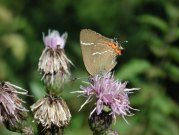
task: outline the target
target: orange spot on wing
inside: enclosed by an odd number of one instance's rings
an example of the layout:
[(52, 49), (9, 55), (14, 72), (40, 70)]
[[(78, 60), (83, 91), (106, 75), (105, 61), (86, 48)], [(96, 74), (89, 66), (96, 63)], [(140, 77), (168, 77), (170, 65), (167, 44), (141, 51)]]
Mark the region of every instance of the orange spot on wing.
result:
[(117, 48), (116, 47), (115, 52), (119, 55), (123, 54), (122, 53), (121, 49)]
[(118, 48), (118, 46), (117, 45), (113, 43), (111, 47), (114, 49)]
[(117, 55), (121, 55), (122, 53), (121, 49), (120, 49), (116, 43), (110, 41), (110, 42), (103, 41), (105, 42), (103, 43), (109, 46), (112, 46), (110, 47), (114, 50)]

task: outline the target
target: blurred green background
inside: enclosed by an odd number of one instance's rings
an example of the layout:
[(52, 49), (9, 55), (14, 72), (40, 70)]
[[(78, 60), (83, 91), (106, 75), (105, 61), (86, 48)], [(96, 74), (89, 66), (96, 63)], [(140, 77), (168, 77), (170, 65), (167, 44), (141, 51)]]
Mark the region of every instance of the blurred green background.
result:
[[(98, 0), (94, 1), (90, 0), (79, 0), (75, 1), (65, 0), (53, 0), (49, 1), (41, 0), (0, 0), (0, 80), (5, 80), (20, 86), (29, 90), (33, 98), (28, 97), (23, 100), (27, 101), (26, 105), (28, 109), (36, 100), (45, 95), (43, 85), (41, 79), (41, 75), (37, 72), (39, 58), (44, 47), (42, 39), (42, 32), (48, 33), (48, 29), (54, 29), (62, 33), (68, 31), (68, 38), (65, 49), (66, 53), (69, 58), (74, 63), (75, 67), (71, 67), (72, 76), (82, 78), (68, 83), (63, 93), (64, 97), (68, 104), (72, 114), (71, 124), (65, 130), (65, 135), (88, 135), (92, 134), (88, 127), (87, 119), (92, 108), (92, 104), (88, 105), (78, 112), (79, 107), (86, 99), (82, 97), (79, 97), (75, 94), (70, 94), (71, 91), (79, 90), (79, 86), (81, 85), (83, 80), (87, 80), (88, 75), (83, 63), (81, 53), (79, 38), (79, 31), (84, 28), (89, 28), (98, 32), (110, 38), (116, 37), (121, 41), (129, 41), (122, 45), (125, 50), (124, 54), (118, 60), (118, 64), (115, 68), (115, 78), (128, 81), (128, 87), (138, 87), (142, 89), (130, 95), (131, 106), (140, 109), (134, 116), (125, 118), (129, 121), (130, 125), (127, 125), (121, 117), (117, 117), (117, 122), (112, 126), (122, 135), (179, 135), (179, 44), (179, 0)], [(18, 135), (17, 133), (9, 132), (1, 123), (0, 128), (0, 135)], [(32, 120), (32, 115), (29, 119), (30, 124)]]

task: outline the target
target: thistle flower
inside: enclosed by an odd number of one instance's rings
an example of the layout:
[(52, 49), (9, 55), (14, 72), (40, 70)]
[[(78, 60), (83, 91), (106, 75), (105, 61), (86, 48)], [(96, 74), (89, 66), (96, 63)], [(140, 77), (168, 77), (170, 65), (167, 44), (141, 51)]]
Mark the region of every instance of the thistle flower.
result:
[(42, 79), (48, 80), (48, 83), (46, 80), (45, 83), (49, 84), (49, 83), (53, 84), (55, 77), (54, 77), (57, 73), (60, 74), (62, 79), (60, 80), (64, 80), (66, 78), (64, 77), (70, 76), (69, 67), (69, 63), (73, 64), (72, 63), (67, 57), (65, 54), (64, 49), (67, 37), (67, 33), (64, 33), (61, 37), (59, 33), (59, 32), (54, 30), (52, 31), (49, 30), (49, 32), (47, 36), (46, 37), (43, 33), (43, 39), (45, 46), (45, 48), (42, 53), (39, 60), (38, 68), (39, 70), (43, 75)]
[(118, 80), (115, 80), (111, 74), (112, 73), (107, 73), (103, 75), (97, 75), (89, 79), (89, 86), (82, 86), (80, 87), (82, 91), (76, 91), (82, 95), (87, 97), (87, 99), (80, 109), (83, 108), (84, 105), (90, 102), (93, 98), (94, 96), (96, 99), (96, 105), (93, 110), (90, 114), (90, 116), (95, 112), (96, 112), (98, 116), (104, 109), (105, 108), (109, 108), (111, 112), (110, 114), (115, 118), (116, 115), (121, 115), (124, 119), (127, 122), (124, 117), (125, 116), (133, 115), (130, 110), (131, 109), (136, 110), (131, 107), (130, 104), (128, 97), (129, 92), (130, 93), (132, 93), (133, 90), (138, 90), (138, 88), (132, 88), (130, 89), (126, 88), (127, 82), (122, 82)]
[(50, 129), (59, 128), (63, 128), (68, 125), (69, 121), (70, 121), (71, 115), (67, 105), (64, 100), (60, 97), (55, 97), (51, 95), (49, 95), (39, 100), (31, 106), (31, 109), (34, 114), (34, 118), (37, 122), (43, 129), (41, 131)]
[(60, 36), (59, 32), (55, 30), (51, 32), (51, 29), (50, 31), (49, 29), (48, 34), (46, 37), (43, 32), (43, 41), (46, 47), (53, 48), (54, 48), (54, 49), (58, 47), (62, 49), (64, 48), (66, 42), (67, 36), (68, 36), (66, 32), (61, 36)]
[[(22, 106), (22, 103), (24, 103), (24, 101), (18, 97), (18, 94), (25, 95), (27, 95), (27, 91), (23, 89), (22, 88), (12, 84), (9, 82), (0, 82), (0, 111), (1, 121), (9, 127), (13, 127), (16, 123), (21, 121), (23, 118), (23, 113), (27, 112), (28, 110), (24, 109), (26, 108)], [(22, 90), (21, 92), (16, 90), (17, 89)]]

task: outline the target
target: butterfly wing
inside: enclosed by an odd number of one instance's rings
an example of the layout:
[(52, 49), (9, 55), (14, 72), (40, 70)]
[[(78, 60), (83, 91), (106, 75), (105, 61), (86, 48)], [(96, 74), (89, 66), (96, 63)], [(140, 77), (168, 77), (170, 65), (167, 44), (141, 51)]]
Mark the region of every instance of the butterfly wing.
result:
[(114, 68), (117, 63), (116, 61), (116, 57), (117, 55), (112, 47), (105, 43), (111, 42), (112, 40), (105, 37), (101, 37), (103, 38), (98, 39), (95, 44), (93, 48), (92, 49), (92, 57), (94, 65), (97, 65), (95, 71), (97, 72), (94, 74), (100, 73), (104, 73), (109, 72)]
[(116, 64), (116, 57), (117, 55), (111, 47), (106, 44), (107, 43), (112, 40), (107, 38), (96, 32), (89, 29), (82, 29), (80, 33), (80, 40), (82, 52), (83, 58), (84, 63), (87, 70), (91, 75), (95, 75), (99, 73), (101, 73), (108, 72), (112, 70)]

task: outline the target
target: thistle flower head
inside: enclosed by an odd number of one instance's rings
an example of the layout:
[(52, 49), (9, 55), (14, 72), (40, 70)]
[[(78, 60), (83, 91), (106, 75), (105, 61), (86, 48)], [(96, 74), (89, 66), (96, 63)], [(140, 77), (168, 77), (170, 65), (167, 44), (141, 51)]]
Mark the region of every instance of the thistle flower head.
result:
[(49, 30), (48, 34), (46, 37), (44, 33), (43, 34), (43, 40), (46, 47), (53, 48), (57, 48), (58, 45), (61, 49), (64, 48), (68, 34), (65, 32), (61, 37), (60, 34), (58, 31), (54, 30), (53, 31)]
[(80, 94), (84, 96), (87, 96), (87, 99), (80, 109), (86, 104), (92, 100), (94, 96), (95, 98), (96, 96), (96, 105), (92, 112), (91, 112), (90, 116), (96, 111), (97, 114), (99, 115), (105, 107), (109, 107), (110, 111), (111, 109), (111, 113), (115, 118), (115, 115), (121, 115), (124, 119), (124, 116), (129, 115), (131, 115), (130, 109), (134, 109), (131, 107), (130, 108), (130, 103), (128, 98), (128, 94), (131, 93), (132, 90), (138, 90), (138, 88), (134, 88), (130, 89), (126, 88), (127, 82), (122, 82), (118, 80), (115, 80), (111, 74), (112, 73), (107, 73), (103, 75), (97, 75), (89, 79), (89, 86), (82, 86), (80, 87), (82, 91), (79, 91)]
[(34, 118), (37, 122), (39, 124), (43, 127), (43, 129), (47, 130), (48, 129), (53, 129), (55, 127), (61, 128), (65, 127), (69, 123), (71, 116), (70, 112), (68, 108), (68, 107), (63, 99), (59, 97), (55, 97), (51, 95), (49, 95), (45, 97), (41, 99), (40, 99), (35, 103), (31, 106), (31, 109), (34, 114)]
[[(39, 60), (38, 68), (39, 70), (43, 75), (42, 79), (46, 80), (45, 83), (52, 84), (53, 84), (56, 75), (60, 76), (63, 84), (63, 81), (70, 76), (69, 65), (73, 63), (67, 58), (67, 57), (64, 50), (64, 46), (67, 38), (67, 33), (64, 33), (60, 38), (60, 35), (57, 30), (56, 32), (55, 29), (53, 32), (49, 31), (49, 35), (45, 37), (43, 34), (44, 45), (46, 46), (42, 53)], [(47, 81), (49, 82), (46, 82)]]
[[(29, 110), (24, 109), (26, 108), (22, 106), (22, 103), (24, 103), (24, 101), (18, 97), (18, 94), (25, 95), (27, 95), (27, 91), (19, 87), (8, 82), (0, 82), (0, 111), (1, 121), (4, 122), (11, 124), (9, 125), (13, 125), (17, 122), (21, 122), (20, 121), (22, 118), (22, 112), (25, 112)], [(23, 91), (20, 92), (15, 89), (19, 89)]]

